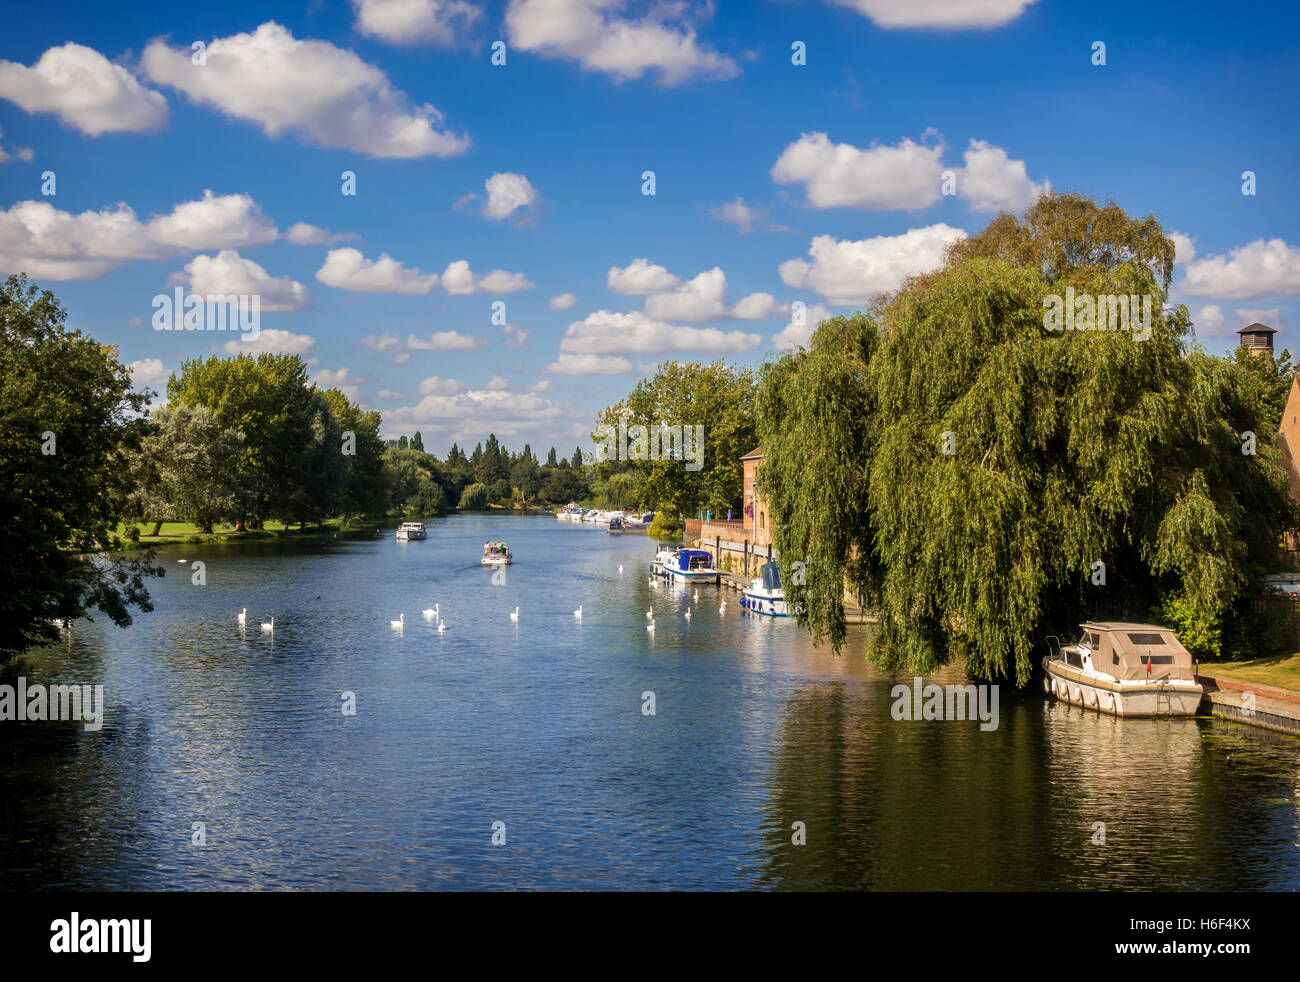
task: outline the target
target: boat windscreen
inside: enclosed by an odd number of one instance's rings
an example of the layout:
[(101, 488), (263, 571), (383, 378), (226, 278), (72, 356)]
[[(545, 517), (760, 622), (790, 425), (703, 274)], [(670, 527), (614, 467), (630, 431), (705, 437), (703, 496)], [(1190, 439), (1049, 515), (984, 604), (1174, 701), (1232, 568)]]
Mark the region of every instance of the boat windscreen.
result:
[(761, 577), (764, 588), (768, 590), (781, 590), (780, 570), (779, 565), (776, 561), (771, 561), (763, 565), (761, 569)]

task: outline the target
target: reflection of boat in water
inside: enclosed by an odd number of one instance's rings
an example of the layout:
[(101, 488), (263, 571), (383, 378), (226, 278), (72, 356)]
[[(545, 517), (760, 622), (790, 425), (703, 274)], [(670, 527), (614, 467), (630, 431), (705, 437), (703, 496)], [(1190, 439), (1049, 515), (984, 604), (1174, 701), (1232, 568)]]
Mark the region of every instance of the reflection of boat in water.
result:
[(1202, 700), (1203, 689), (1195, 680), (1191, 654), (1183, 647), (1172, 630), (1157, 625), (1110, 622), (1088, 622), (1082, 625), (1083, 635), (1076, 644), (1059, 646), (1043, 660), (1045, 691), (1061, 700), (1120, 716), (1193, 716)]
[(502, 566), (512, 564), (513, 558), (508, 546), (504, 541), (485, 542), (483, 555), (481, 559), (481, 565), (488, 566)]
[(651, 564), (651, 574), (662, 576), (678, 582), (711, 582), (715, 584), (719, 583), (719, 572), (713, 563), (713, 556), (705, 550), (680, 548), (673, 550), (660, 550)]
[(769, 561), (761, 567), (759, 577), (754, 579), (742, 592), (740, 603), (742, 608), (757, 613), (777, 617), (788, 617), (791, 613), (787, 607), (781, 582), (779, 564), (775, 561)]
[(425, 525), (420, 522), (405, 522), (400, 525), (396, 532), (396, 539), (400, 541), (415, 540), (423, 540), (427, 538), (427, 531)]

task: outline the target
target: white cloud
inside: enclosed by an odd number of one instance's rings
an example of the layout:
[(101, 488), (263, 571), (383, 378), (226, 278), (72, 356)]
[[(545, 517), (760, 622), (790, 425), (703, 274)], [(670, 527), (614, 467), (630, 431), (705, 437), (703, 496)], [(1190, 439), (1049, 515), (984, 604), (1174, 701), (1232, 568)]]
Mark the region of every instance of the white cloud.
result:
[(1192, 316), (1192, 320), (1196, 333), (1200, 336), (1221, 336), (1228, 333), (1225, 329), (1225, 319), (1222, 309), (1217, 305), (1205, 305), (1197, 313)]
[(1235, 308), (1234, 313), (1238, 319), (1240, 326), (1244, 327), (1254, 323), (1260, 323), (1281, 330), (1286, 326), (1279, 307), (1270, 308)]
[(255, 339), (246, 335), (243, 339), (228, 341), (222, 347), (227, 354), (249, 354), (255, 356), (262, 353), (273, 353), (307, 355), (312, 351), (315, 345), (315, 338), (305, 334), (297, 334), (286, 330), (262, 328)]
[(49, 48), (31, 68), (18, 63), (0, 60), (0, 97), (12, 101), (29, 113), (53, 113), (63, 122), (93, 137), (108, 132), (139, 132), (162, 129), (168, 124), (168, 104), (162, 94), (146, 88), (126, 69), (114, 64), (94, 49), (70, 42), (62, 46)]
[(132, 378), (132, 385), (136, 387), (159, 385), (167, 381), (171, 373), (165, 369), (161, 360), (156, 358), (147, 358), (131, 362), (126, 366)]
[(142, 223), (131, 208), (124, 203), (75, 215), (57, 209), (47, 201), (21, 201), (0, 213), (0, 271), (15, 272), (24, 271), (36, 278), (51, 280), (96, 279), (129, 260), (160, 259), (180, 252), (214, 248), (221, 249), (257, 245), (274, 240), (279, 233), (254, 200), (246, 194), (216, 196), (205, 190), (203, 199), (179, 204), (169, 213)]
[(1016, 19), (1037, 0), (832, 0), (836, 5), (850, 8), (870, 18), (877, 26), (885, 28), (926, 28), (939, 29), (990, 28), (1005, 24)]
[(1278, 294), (1300, 294), (1300, 247), (1292, 246), (1279, 238), (1265, 240), (1261, 238), (1231, 250), (1230, 257), (1210, 256), (1187, 263), (1185, 278), (1177, 284), (1182, 293), (1216, 299), (1241, 299)]
[(801, 309), (792, 308), (790, 321), (784, 329), (771, 337), (772, 343), (777, 350), (788, 350), (800, 346), (807, 347), (814, 331), (821, 322), (834, 316), (828, 307), (821, 303), (814, 303)]
[(735, 225), (743, 233), (748, 233), (754, 231), (763, 216), (747, 204), (741, 196), (720, 206), (709, 208), (709, 214), (715, 219)]
[(832, 144), (825, 132), (804, 133), (786, 148), (771, 169), (771, 178), (779, 184), (803, 184), (809, 205), (816, 208), (851, 207), (887, 210), (923, 208), (933, 204), (941, 195), (943, 145), (939, 142), (930, 147), (905, 137), (897, 146), (876, 146), (863, 150), (848, 144)]
[(495, 374), (484, 384), (484, 388), (489, 391), (504, 391), (510, 389), (510, 384), (508, 380), (501, 376)]
[(437, 376), (431, 376), (424, 379), (418, 384), (417, 393), (422, 396), (438, 395), (442, 396), (449, 395), (454, 395), (467, 391), (464, 383), (455, 379), (444, 379)]
[(550, 379), (542, 379), (530, 387), (530, 390), (540, 392), (548, 391), (552, 386)]
[(732, 316), (739, 319), (754, 320), (764, 319), (770, 317), (775, 313), (779, 306), (774, 296), (768, 293), (762, 292), (746, 296), (736, 303), (731, 312)]
[(640, 311), (621, 313), (599, 310), (589, 315), (583, 320), (570, 324), (561, 340), (560, 351), (575, 354), (624, 354), (657, 355), (680, 349), (718, 354), (737, 354), (751, 349), (761, 342), (760, 335), (737, 331), (726, 332), (713, 328), (703, 329), (666, 323), (655, 319)]
[(734, 77), (741, 71), (732, 59), (699, 42), (690, 16), (694, 10), (681, 3), (651, 4), (640, 18), (622, 16), (631, 4), (624, 0), (511, 0), (504, 20), (511, 47), (548, 57), (575, 61), (586, 71), (604, 72), (620, 82), (639, 78), (654, 71), (658, 85), (671, 86), (695, 79), (714, 80)]
[(477, 292), (505, 294), (533, 288), (535, 284), (522, 273), (512, 273), (497, 269), (480, 278), (473, 274), (468, 262), (464, 260), (457, 260), (448, 265), (442, 275), (442, 284), (445, 291), (452, 295), (467, 295)]
[(328, 230), (305, 222), (297, 222), (288, 229), (285, 237), (292, 243), (298, 245), (313, 245), (334, 244), (341, 241), (358, 238), (355, 233), (332, 233)]
[(699, 274), (694, 278), (671, 291), (653, 294), (647, 297), (644, 310), (652, 318), (659, 320), (676, 320), (709, 321), (722, 319), (728, 315), (725, 301), (726, 278), (722, 268), (715, 267)]
[(382, 253), (377, 260), (369, 260), (356, 248), (331, 249), (322, 267), (315, 275), (317, 280), (327, 285), (356, 292), (375, 292), (408, 295), (426, 295), (440, 281), (436, 273), (425, 274), (419, 269), (404, 267), (402, 263)]
[(405, 393), (401, 393), (387, 388), (383, 388), (378, 391), (378, 396), (383, 399), (390, 400), (401, 400), (407, 397)]
[(349, 379), (349, 370), (346, 365), (337, 370), (323, 369), (316, 372), (313, 377), (313, 381), (319, 389), (337, 389), (354, 402), (358, 401), (360, 397), (360, 384), (365, 380), (356, 378)]
[(631, 372), (633, 368), (631, 361), (621, 357), (588, 354), (576, 355), (561, 352), (556, 361), (546, 366), (544, 370), (547, 374), (564, 375), (583, 375), (622, 374)]
[(427, 445), (433, 436), (455, 441), (480, 440), (485, 432), (495, 433), (498, 438), (516, 443), (527, 439), (539, 446), (556, 439), (579, 439), (590, 431), (590, 412), (534, 394), (481, 389), (473, 389), (453, 394), (426, 394), (417, 404), (384, 411), (385, 432), (407, 432), (420, 429)]
[(647, 258), (637, 258), (625, 268), (612, 266), (607, 273), (607, 287), (616, 294), (629, 295), (648, 295), (662, 292), (675, 288), (681, 281), (664, 267), (651, 263)]
[(548, 302), (549, 309), (559, 311), (570, 309), (576, 305), (578, 300), (577, 296), (570, 292), (566, 292), (551, 298)]
[(280, 312), (304, 310), (311, 307), (311, 300), (305, 286), (287, 276), (273, 277), (258, 263), (240, 256), (236, 250), (223, 250), (215, 256), (198, 255), (185, 265), (183, 272), (174, 273), (169, 279), (171, 285), (188, 283), (190, 292), (202, 295), (260, 295), (259, 309), (264, 312)]
[(462, 334), (454, 330), (434, 332), (427, 340), (413, 335), (408, 336), (406, 346), (408, 351), (473, 351), (486, 346), (489, 342), (485, 339)]
[(506, 172), (492, 174), (485, 182), (487, 199), (482, 212), (484, 216), (494, 220), (503, 220), (511, 217), (520, 209), (532, 210), (540, 197), (525, 175)]
[(5, 163), (14, 157), (25, 162), (30, 162), (34, 157), (34, 151), (30, 148), (14, 147), (12, 155), (2, 146), (0, 146), (0, 163)]
[(503, 334), (506, 336), (505, 344), (509, 347), (521, 347), (526, 345), (531, 334), (530, 330), (517, 327), (508, 323), (502, 327)]
[(1175, 243), (1175, 265), (1186, 265), (1195, 259), (1196, 253), (1193, 239), (1185, 234), (1175, 231), (1168, 231), (1165, 236)]
[(364, 347), (381, 352), (394, 351), (401, 347), (401, 340), (397, 335), (390, 333), (384, 333), (379, 335), (368, 335), (362, 338), (361, 343)]
[(856, 241), (838, 240), (828, 234), (813, 238), (809, 251), (812, 261), (793, 259), (781, 264), (779, 270), (782, 281), (788, 286), (797, 289), (810, 289), (820, 294), (834, 306), (857, 306), (865, 303), (876, 294), (895, 290), (907, 276), (938, 268), (949, 243), (965, 237), (965, 231), (940, 223), (893, 236), (882, 236)]
[(972, 139), (963, 156), (965, 165), (958, 176), (957, 185), (958, 193), (967, 200), (970, 207), (976, 211), (1021, 210), (1032, 203), (1038, 196), (1052, 187), (1048, 181), (1038, 184), (1029, 179), (1025, 161), (1009, 159), (1006, 151), (985, 141)]
[(385, 72), (351, 52), (320, 40), (298, 40), (284, 27), (270, 20), (253, 31), (207, 42), (205, 65), (193, 66), (189, 46), (173, 49), (160, 39), (150, 43), (142, 54), (141, 67), (152, 81), (179, 89), (197, 104), (209, 106), (231, 117), (257, 124), (271, 139), (293, 131), (313, 144), (356, 151), (375, 158), (451, 157), (465, 152), (469, 139), (442, 129), (443, 114), (431, 105), (413, 106), (407, 95), (394, 87)]
[(356, 28), (361, 34), (399, 45), (431, 43), (444, 47), (452, 47), (478, 19), (483, 11), (479, 5), (461, 0), (351, 0), (356, 13)]

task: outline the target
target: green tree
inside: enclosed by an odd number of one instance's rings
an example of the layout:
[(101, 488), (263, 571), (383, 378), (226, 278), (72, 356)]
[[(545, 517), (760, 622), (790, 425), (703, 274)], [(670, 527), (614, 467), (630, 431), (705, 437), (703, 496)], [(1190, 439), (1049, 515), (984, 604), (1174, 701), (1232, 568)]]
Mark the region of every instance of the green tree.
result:
[(382, 419), (377, 411), (363, 411), (338, 389), (329, 389), (321, 392), (341, 431), (352, 434), (351, 454), (342, 454), (346, 473), (337, 498), (337, 505), (345, 518), (355, 515), (382, 515), (390, 492), (385, 466), (385, 444), (379, 435)]
[[(1100, 599), (1091, 579), (1098, 568), (1132, 607), (1150, 606), (1163, 591), (1174, 591), (1187, 617), (1212, 626), (1275, 556), (1278, 536), (1292, 519), (1278, 450), (1262, 438), (1255, 456), (1242, 455), (1240, 433), (1268, 433), (1267, 403), (1243, 366), (1187, 348), (1187, 309), (1164, 309), (1174, 248), (1153, 218), (1131, 219), (1113, 205), (1099, 206), (1073, 195), (1044, 195), (1021, 219), (1001, 214), (984, 232), (951, 248), (944, 268), (911, 281), (864, 316), (827, 322), (813, 336), (811, 350), (790, 355), (765, 369), (759, 402), (766, 456), (759, 473), (775, 524), (774, 538), (793, 601), (806, 603), (805, 621), (816, 636), (842, 643), (845, 578), (881, 611), (881, 634), (872, 656), (884, 667), (924, 673), (957, 656), (975, 676), (1028, 678), (1033, 647), (1046, 632), (1073, 629), (1072, 621)], [(1044, 306), (1068, 287), (1085, 294), (1152, 296), (1152, 331), (1146, 341), (1118, 331), (1056, 332), (1045, 327)], [(795, 559), (807, 561), (804, 587), (792, 576)]]
[(475, 483), (465, 487), (460, 500), (459, 508), (464, 511), (477, 511), (486, 509), (488, 502), (488, 490), (482, 483)]
[(0, 530), (0, 657), (57, 637), (51, 618), (75, 618), (97, 609), (120, 627), (132, 623), (131, 609), (152, 610), (145, 578), (163, 574), (150, 552), (128, 558), (114, 552), (92, 556), (88, 552), (124, 546), (114, 531), (128, 509), (128, 455), (136, 452), (146, 426), (142, 414), (148, 403), (148, 393), (132, 393), (129, 371), (118, 361), (117, 350), (65, 326), (66, 312), (51, 292), (39, 290), (23, 276), (12, 276), (0, 283), (0, 511), (5, 517)]

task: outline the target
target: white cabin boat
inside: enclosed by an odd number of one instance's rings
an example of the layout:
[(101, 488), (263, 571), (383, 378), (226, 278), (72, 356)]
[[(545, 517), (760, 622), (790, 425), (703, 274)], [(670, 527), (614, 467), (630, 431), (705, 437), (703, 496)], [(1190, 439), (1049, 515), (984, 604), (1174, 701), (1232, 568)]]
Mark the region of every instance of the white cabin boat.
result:
[(785, 617), (790, 616), (781, 583), (779, 564), (770, 560), (761, 567), (760, 576), (751, 581), (751, 585), (743, 590), (740, 604), (742, 608), (755, 613), (776, 617)]
[(710, 582), (717, 584), (720, 580), (719, 571), (714, 564), (713, 556), (705, 550), (680, 548), (672, 550), (662, 550), (656, 554), (655, 560), (651, 564), (652, 574), (664, 577), (677, 582)]
[(1052, 646), (1057, 650), (1043, 659), (1045, 692), (1064, 701), (1119, 716), (1190, 716), (1196, 713), (1203, 697), (1203, 688), (1196, 680), (1192, 657), (1170, 628), (1155, 625), (1117, 622), (1085, 622), (1081, 638), (1073, 644)]
[(485, 542), (483, 555), (481, 559), (481, 566), (502, 566), (509, 565), (514, 561), (508, 546), (504, 541)]
[(420, 522), (405, 522), (400, 525), (396, 532), (396, 537), (397, 541), (419, 540), (427, 539), (427, 531), (425, 525)]

